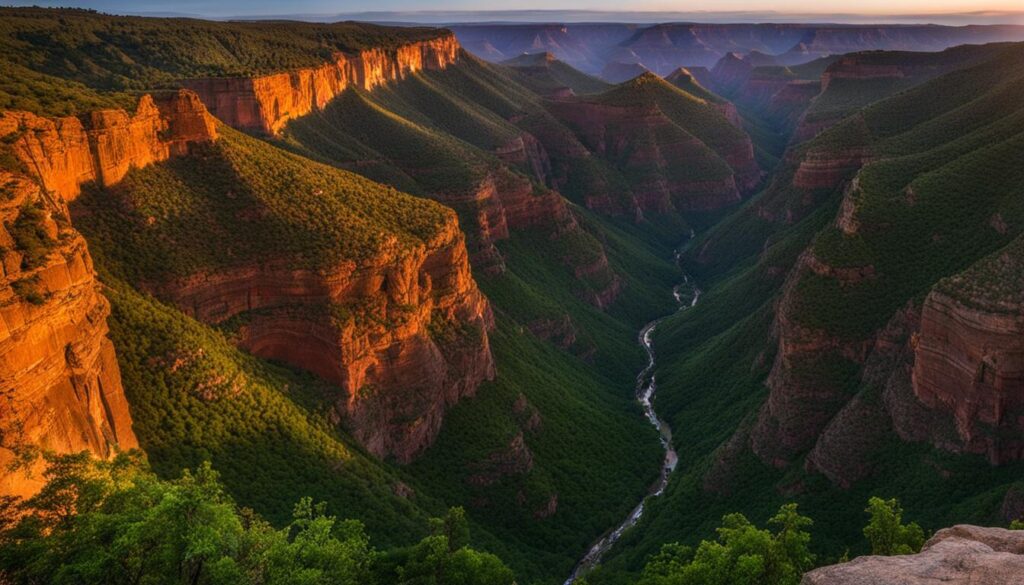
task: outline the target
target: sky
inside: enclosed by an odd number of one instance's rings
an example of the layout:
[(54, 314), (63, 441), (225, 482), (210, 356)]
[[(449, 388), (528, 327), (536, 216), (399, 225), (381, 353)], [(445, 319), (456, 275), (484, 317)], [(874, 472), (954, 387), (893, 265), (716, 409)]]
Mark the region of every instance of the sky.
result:
[(217, 18), (249, 18), (278, 16), (309, 20), (354, 19), (359, 20), (446, 23), (473, 21), (523, 21), (564, 22), (595, 21), (643, 22), (690, 21), (727, 22), (929, 22), (944, 24), (1024, 24), (1024, 0), (652, 0), (458, 0), (220, 0), (213, 2), (206, 0), (36, 0), (23, 3), (45, 6), (73, 6), (120, 14), (182, 15)]

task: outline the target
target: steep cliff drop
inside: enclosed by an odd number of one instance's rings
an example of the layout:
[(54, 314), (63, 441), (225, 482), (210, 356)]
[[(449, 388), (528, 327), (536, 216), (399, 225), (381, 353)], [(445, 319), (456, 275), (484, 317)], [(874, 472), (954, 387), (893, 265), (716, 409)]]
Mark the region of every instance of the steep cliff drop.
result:
[(4, 401), (0, 416), (0, 464), (6, 467), (0, 483), (0, 494), (26, 497), (43, 485), (41, 452), (71, 453), (86, 450), (104, 458), (137, 445), (113, 346), (107, 335), (108, 302), (102, 294), (85, 240), (68, 221), (67, 201), (75, 199), (83, 182), (116, 183), (128, 170), (186, 152), (190, 142), (215, 137), (214, 125), (194, 95), (182, 92), (142, 98), (134, 116), (118, 110), (95, 112), (83, 118), (68, 117), (52, 120), (24, 112), (0, 113), (0, 130), (7, 161), (0, 173), (2, 277), (0, 284), (0, 392)]
[(1023, 284), (1020, 269), (1024, 255), (1024, 238), (1019, 237), (1006, 248), (980, 261), (967, 270), (942, 281), (928, 294), (922, 307), (920, 333), (916, 338), (912, 381), (913, 393), (927, 408), (952, 415), (961, 445), (957, 449), (985, 454), (993, 465), (1024, 459), (1024, 414), (1024, 344), (1021, 339), (1024, 326), (1020, 291)]
[(445, 411), (461, 398), (473, 395), (481, 382), (494, 378), (495, 370), (488, 339), (493, 320), (490, 306), (472, 279), (464, 238), (452, 213), (429, 242), (407, 249), (391, 239), (371, 258), (359, 262), (347, 261), (317, 270), (302, 269), (287, 261), (249, 264), (149, 285), (156, 296), (171, 302), (187, 314), (206, 323), (221, 324), (235, 319), (234, 343), (257, 356), (281, 361), (315, 373), (345, 390), (345, 397), (337, 405), (338, 422), (344, 422), (371, 453), (407, 462), (432, 443), (440, 429)]
[(288, 121), (323, 108), (329, 101), (349, 87), (356, 87), (366, 90), (403, 78), (422, 69), (443, 69), (457, 61), (460, 47), (453, 34), (445, 34), (434, 39), (406, 44), (392, 51), (377, 49), (367, 49), (351, 55), (339, 54), (334, 61), (321, 66), (256, 77), (214, 78), (183, 80), (184, 86), (196, 92), (212, 114), (222, 121), (238, 129), (275, 135), (279, 133)]

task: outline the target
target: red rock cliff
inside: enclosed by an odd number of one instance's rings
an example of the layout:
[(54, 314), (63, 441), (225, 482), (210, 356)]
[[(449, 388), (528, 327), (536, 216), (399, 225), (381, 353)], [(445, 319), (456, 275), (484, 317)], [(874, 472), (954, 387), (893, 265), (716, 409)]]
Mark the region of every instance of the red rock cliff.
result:
[[(118, 450), (137, 446), (112, 344), (107, 337), (108, 303), (101, 293), (84, 239), (64, 219), (63, 210), (40, 191), (38, 185), (27, 177), (0, 171), (0, 182), (11, 197), (0, 203), (0, 248), (3, 262), (0, 283), (0, 395), (4, 401), (0, 416), (0, 495), (30, 496), (42, 486), (44, 464), (40, 458), (20, 459), (39, 450), (67, 453), (87, 450), (105, 458)], [(44, 243), (44, 252), (24, 246), (25, 222), (31, 222)], [(24, 462), (13, 470), (8, 467), (17, 460)]]
[(186, 313), (207, 323), (221, 323), (238, 316), (235, 343), (255, 355), (283, 361), (313, 372), (343, 388), (345, 396), (337, 405), (337, 412), (360, 441), (373, 453), (406, 462), (432, 443), (440, 429), (445, 411), (461, 398), (472, 395), (482, 381), (492, 379), (495, 372), (487, 333), (494, 323), (490, 307), (471, 275), (464, 239), (453, 213), (444, 228), (430, 241), (410, 250), (391, 242), (370, 259), (360, 263), (348, 261), (322, 271), (293, 269), (287, 261), (240, 267), (150, 286), (155, 294), (176, 304)]
[(457, 60), (461, 48), (453, 34), (448, 34), (431, 40), (407, 44), (393, 50), (369, 49), (353, 54), (339, 54), (333, 62), (317, 67), (257, 77), (187, 79), (183, 84), (197, 93), (212, 114), (224, 122), (238, 129), (277, 134), (288, 121), (324, 107), (331, 99), (351, 86), (368, 90), (391, 81), (399, 80), (422, 69), (443, 69)]
[(994, 464), (1021, 459), (1024, 455), (1024, 313), (1017, 307), (1005, 311), (970, 306), (936, 289), (927, 297), (922, 310), (921, 331), (916, 350), (912, 381), (914, 393), (926, 406), (953, 414), (959, 435), (967, 450), (986, 454)]
[(140, 168), (187, 152), (190, 143), (215, 140), (217, 136), (215, 122), (194, 93), (183, 90), (174, 93), (142, 97), (133, 116), (122, 110), (102, 110), (93, 112), (82, 117), (44, 118), (25, 112), (5, 112), (0, 115), (0, 125), (8, 135), (19, 134), (12, 146), (15, 154), (41, 182), (45, 189), (55, 192), (70, 201), (78, 196), (82, 184), (92, 181), (108, 186), (119, 182), (131, 167)]
[(42, 485), (42, 460), (20, 458), (40, 450), (67, 453), (87, 450), (106, 458), (117, 450), (137, 447), (113, 346), (107, 335), (108, 301), (102, 296), (84, 238), (68, 223), (66, 201), (78, 196), (81, 184), (92, 181), (108, 185), (120, 180), (130, 168), (144, 166), (187, 151), (190, 143), (216, 137), (214, 123), (194, 94), (185, 91), (156, 97), (143, 96), (134, 115), (118, 110), (97, 111), (81, 118), (46, 119), (26, 112), (0, 112), (0, 136), (18, 164), (0, 172), (0, 182), (6, 195), (0, 205), (0, 393), (7, 402), (0, 414), (0, 465), (7, 466), (17, 460), (25, 463), (0, 477), (0, 494), (31, 495)]

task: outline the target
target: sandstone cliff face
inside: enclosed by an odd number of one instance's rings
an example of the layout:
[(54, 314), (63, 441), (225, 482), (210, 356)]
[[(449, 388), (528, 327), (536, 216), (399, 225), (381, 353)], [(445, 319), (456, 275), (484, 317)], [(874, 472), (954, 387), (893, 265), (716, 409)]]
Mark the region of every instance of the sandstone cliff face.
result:
[(1000, 311), (971, 307), (936, 289), (927, 296), (922, 310), (921, 330), (917, 345), (912, 381), (914, 394), (927, 407), (952, 414), (956, 423), (956, 429), (967, 451), (985, 453), (993, 464), (1022, 459), (1024, 455), (1024, 313), (1018, 310)]
[(454, 35), (448, 34), (431, 40), (407, 44), (392, 51), (369, 49), (351, 55), (339, 54), (334, 61), (315, 68), (310, 68), (257, 77), (191, 79), (183, 82), (184, 86), (196, 92), (211, 113), (217, 118), (235, 128), (274, 135), (281, 131), (288, 121), (322, 108), (334, 97), (349, 87), (359, 87), (368, 90), (386, 83), (397, 80), (423, 69), (442, 69), (457, 61), (460, 49)]
[[(256, 355), (285, 361), (323, 376), (347, 391), (337, 411), (371, 452), (407, 461), (431, 442), (438, 432), (445, 409), (495, 374), (486, 332), (492, 325), (491, 309), (471, 278), (465, 242), (453, 216), (432, 240), (410, 251), (390, 241), (375, 257), (359, 265), (349, 262), (322, 272), (294, 270), (286, 259), (209, 274), (197, 274), (178, 282), (147, 284), (151, 290), (200, 320), (217, 324), (239, 315), (236, 342)], [(49, 191), (41, 196), (67, 213), (64, 201), (76, 198), (84, 182), (114, 185), (131, 169), (188, 153), (192, 144), (217, 138), (215, 122), (194, 92), (183, 90), (163, 96), (143, 97), (134, 116), (121, 111), (99, 111), (84, 117), (49, 120), (24, 113), (4, 113), (0, 123), (16, 157)], [(50, 338), (38, 334), (37, 346), (17, 345), (22, 361), (51, 354), (76, 365), (69, 375), (50, 365), (53, 380), (64, 379), (61, 393), (77, 395), (92, 420), (68, 407), (67, 420), (37, 422), (26, 413), (11, 422), (33, 429), (24, 443), (68, 450), (88, 449), (106, 456), (116, 442), (135, 446), (110, 341), (105, 339), (107, 303), (96, 290), (84, 241), (69, 228), (78, 257), (64, 253), (77, 305), (48, 305), (62, 283), (49, 283), (44, 272), (39, 277), (47, 303), (38, 309), (24, 303), (9, 305), (8, 330), (15, 331), (25, 311), (55, 332)], [(24, 399), (34, 410), (46, 403), (46, 385)], [(15, 358), (0, 370), (0, 375), (23, 375)], [(4, 258), (8, 286), (19, 260)], [(37, 317), (44, 310), (51, 311), (60, 328)], [(86, 438), (56, 442), (53, 433)], [(368, 83), (377, 83), (378, 74), (369, 72)], [(77, 382), (84, 376), (99, 382)], [(30, 374), (43, 385), (44, 376)], [(428, 54), (419, 63), (432, 64)]]
[[(0, 283), (0, 397), (5, 401), (0, 416), (0, 495), (30, 496), (43, 485), (43, 460), (29, 456), (42, 451), (69, 453), (87, 450), (103, 458), (137, 445), (112, 343), (107, 337), (108, 303), (101, 293), (84, 239), (66, 223), (64, 206), (40, 191), (36, 183), (27, 177), (0, 170), (0, 183), (8, 196), (0, 204), (0, 248), (3, 262)], [(45, 257), (18, 241), (19, 232), (23, 232), (27, 214), (38, 214), (34, 227), (46, 243)], [(7, 467), (20, 460), (16, 468)]]
[(919, 585), (938, 583), (961, 585), (1018, 583), (1024, 572), (1024, 531), (1015, 531), (966, 525), (959, 525), (938, 531), (924, 546), (919, 554), (886, 557), (880, 556), (859, 557), (849, 562), (816, 569), (804, 575), (801, 585)]
[(494, 325), (490, 307), (472, 278), (463, 236), (453, 215), (445, 228), (430, 241), (411, 250), (401, 250), (394, 241), (365, 263), (346, 262), (323, 271), (295, 270), (285, 261), (193, 275), (186, 279), (149, 285), (152, 291), (201, 321), (217, 324), (236, 317), (235, 338), (237, 345), (256, 355), (285, 362), (313, 372), (341, 387), (346, 392), (336, 411), (360, 442), (378, 456), (392, 456), (405, 463), (432, 443), (440, 429), (445, 411), (460, 399), (473, 394), (482, 381), (494, 378), (495, 370), (486, 332)]
[(187, 154), (190, 144), (215, 140), (217, 135), (215, 123), (193, 92), (180, 91), (156, 96), (145, 95), (140, 100), (135, 113), (131, 115), (122, 110), (99, 110), (82, 117), (44, 118), (25, 112), (0, 112), (0, 134), (18, 136), (12, 145), (14, 153), (47, 189), (72, 202), (80, 192), (80, 185), (93, 180), (107, 187), (120, 181), (131, 167), (139, 168), (167, 159), (171, 156)]
[(215, 125), (195, 95), (183, 91), (154, 97), (142, 96), (134, 116), (119, 110), (98, 111), (85, 116), (48, 119), (24, 112), (0, 112), (0, 134), (17, 163), (17, 169), (0, 170), (0, 180), (6, 196), (0, 206), (0, 248), (3, 252), (0, 286), (0, 391), (10, 406), (0, 412), (0, 464), (7, 466), (17, 459), (26, 463), (0, 480), (0, 493), (29, 496), (42, 485), (42, 460), (19, 459), (38, 450), (66, 453), (87, 450), (103, 458), (137, 445), (113, 347), (107, 336), (108, 303), (101, 293), (84, 238), (68, 223), (67, 203), (79, 194), (81, 184), (93, 181), (108, 185), (119, 181), (130, 168), (144, 166), (188, 151), (190, 143), (215, 139)]

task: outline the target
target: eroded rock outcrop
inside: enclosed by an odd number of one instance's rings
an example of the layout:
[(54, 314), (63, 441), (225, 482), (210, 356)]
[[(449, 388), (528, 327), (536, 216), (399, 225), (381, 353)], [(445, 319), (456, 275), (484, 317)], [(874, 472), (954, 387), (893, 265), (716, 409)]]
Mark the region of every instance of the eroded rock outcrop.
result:
[(0, 184), (6, 196), (0, 202), (0, 254), (2, 258), (0, 294), (0, 424), (0, 495), (30, 496), (42, 486), (44, 463), (38, 456), (40, 452), (70, 453), (87, 450), (103, 458), (137, 446), (113, 346), (107, 335), (108, 302), (101, 293), (85, 241), (67, 222), (66, 211), (59, 201), (41, 191), (36, 183), (26, 176), (0, 170)]
[(120, 110), (101, 110), (79, 117), (48, 119), (27, 112), (11, 111), (0, 113), (0, 134), (14, 166), (0, 172), (0, 180), (5, 196), (0, 204), (2, 265), (0, 284), (0, 391), (8, 402), (0, 413), (0, 465), (22, 462), (14, 471), (2, 474), (0, 493), (28, 496), (42, 485), (42, 460), (29, 456), (42, 451), (68, 453), (86, 450), (104, 458), (137, 445), (113, 347), (107, 336), (108, 302), (101, 293), (84, 238), (69, 224), (67, 202), (78, 196), (82, 184), (93, 181), (107, 186), (120, 180), (130, 170), (188, 152), (191, 144), (213, 140), (217, 136), (214, 122), (193, 93), (182, 91), (141, 98), (134, 115)]
[(1024, 313), (1017, 308), (1007, 307), (1001, 310), (986, 306), (972, 306), (940, 290), (933, 290), (926, 299), (923, 308), (912, 379), (914, 394), (927, 407), (952, 414), (956, 422), (956, 429), (967, 450), (986, 454), (992, 463), (1020, 460), (1024, 455)]
[(443, 69), (456, 61), (461, 49), (453, 34), (445, 34), (434, 39), (411, 43), (389, 50), (375, 48), (363, 50), (353, 54), (339, 54), (332, 62), (316, 67), (256, 77), (190, 79), (182, 82), (184, 86), (196, 92), (212, 114), (225, 123), (242, 130), (276, 134), (291, 120), (322, 108), (333, 98), (349, 87), (357, 87), (368, 90), (392, 81), (399, 80), (423, 69)]
[(924, 546), (920, 553), (900, 556), (869, 556), (859, 557), (849, 562), (816, 569), (804, 575), (800, 585), (920, 585), (942, 583), (951, 585), (1006, 584), (1019, 582), (1024, 574), (1024, 532), (967, 525), (959, 525), (938, 531)]
[(838, 149), (826, 148), (815, 149), (807, 153), (801, 162), (793, 179), (793, 185), (798, 188), (805, 189), (831, 189), (842, 185), (845, 181), (850, 180), (856, 171), (869, 161), (871, 156), (867, 148), (860, 147)]
[(159, 297), (168, 300), (193, 317), (208, 323), (228, 323), (238, 345), (257, 356), (280, 360), (315, 373), (346, 391), (336, 407), (339, 417), (371, 452), (407, 462), (431, 443), (439, 431), (446, 409), (462, 398), (474, 394), (480, 382), (494, 378), (495, 370), (486, 332), (494, 325), (490, 307), (472, 278), (464, 238), (452, 213), (446, 225), (427, 242), (407, 250), (392, 240), (370, 258), (361, 262), (347, 261), (323, 270), (297, 270), (286, 260), (192, 275), (188, 278), (147, 285)]
[(0, 113), (0, 135), (12, 137), (11, 147), (15, 155), (45, 188), (72, 202), (78, 195), (82, 184), (93, 181), (106, 186), (116, 184), (132, 168), (139, 168), (167, 159), (171, 156), (187, 154), (190, 144), (215, 140), (217, 135), (215, 122), (194, 93), (184, 90), (176, 92), (142, 96), (133, 115), (121, 110), (98, 110), (80, 117), (45, 118), (26, 112), (11, 111)]

